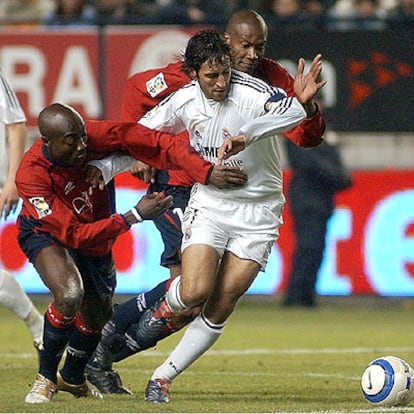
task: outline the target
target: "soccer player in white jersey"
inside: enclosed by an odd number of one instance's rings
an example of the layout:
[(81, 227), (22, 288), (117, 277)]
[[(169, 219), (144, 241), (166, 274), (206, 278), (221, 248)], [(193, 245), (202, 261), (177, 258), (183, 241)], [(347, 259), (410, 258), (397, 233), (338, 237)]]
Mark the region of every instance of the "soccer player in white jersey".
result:
[[(27, 136), (26, 123), (26, 117), (11, 86), (0, 70), (0, 219), (7, 219), (10, 213), (16, 209), (19, 199), (15, 183), (15, 175), (19, 164), (24, 154)], [(0, 268), (0, 303), (15, 314), (19, 318), (25, 322), (33, 338), (33, 343), (38, 350), (42, 347), (43, 324), (42, 317), (20, 285), (8, 271)]]
[(146, 388), (145, 400), (155, 403), (169, 402), (169, 385), (183, 371), (214, 344), (223, 331), (226, 322), (238, 300), (248, 289), (260, 270), (264, 270), (271, 248), (278, 237), (284, 198), (282, 191), (282, 172), (278, 147), (279, 134), (299, 124), (307, 115), (302, 104), (308, 102), (326, 82), (316, 82), (312, 76), (303, 76), (304, 60), (300, 59), (295, 80), (296, 97), (287, 98), (284, 92), (246, 74), (232, 70), (230, 48), (216, 31), (202, 31), (191, 37), (185, 52), (183, 68), (190, 74), (194, 81), (172, 94), (138, 122), (148, 127), (173, 133), (188, 129), (191, 145), (207, 160), (218, 163), (218, 149), (229, 136), (244, 134), (243, 151), (229, 158), (224, 162), (243, 168), (249, 178), (244, 187), (221, 190), (195, 183), (183, 220), (182, 275), (174, 279), (165, 298), (141, 317), (137, 337), (144, 342), (157, 336), (171, 317), (186, 308), (204, 304), (203, 310), (189, 326), (180, 342), (163, 364), (155, 370)]

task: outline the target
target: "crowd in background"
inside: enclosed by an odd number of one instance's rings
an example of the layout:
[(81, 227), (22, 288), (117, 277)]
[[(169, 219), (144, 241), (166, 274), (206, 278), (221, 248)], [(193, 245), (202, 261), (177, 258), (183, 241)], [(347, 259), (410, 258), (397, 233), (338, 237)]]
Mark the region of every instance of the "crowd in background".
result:
[(245, 8), (255, 9), (269, 21), (273, 19), (286, 24), (325, 24), (329, 27), (344, 30), (357, 28), (382, 29), (389, 23), (393, 21), (414, 23), (414, 0), (225, 0), (66, 0), (1, 0), (0, 5), (0, 21), (4, 24), (78, 25), (93, 24), (177, 24), (181, 25), (210, 24), (219, 25), (225, 22), (231, 14), (237, 10)]

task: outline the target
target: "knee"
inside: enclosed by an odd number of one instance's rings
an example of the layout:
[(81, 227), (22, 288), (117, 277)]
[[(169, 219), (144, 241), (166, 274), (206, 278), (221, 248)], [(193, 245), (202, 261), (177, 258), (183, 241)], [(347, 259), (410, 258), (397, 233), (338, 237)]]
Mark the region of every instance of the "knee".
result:
[(81, 306), (84, 294), (83, 286), (77, 286), (70, 288), (65, 288), (61, 289), (57, 292), (53, 292), (55, 305), (58, 310), (64, 315), (70, 317), (74, 316)]
[(206, 302), (209, 297), (211, 293), (209, 289), (201, 284), (194, 284), (190, 285), (182, 283), (180, 287), (179, 294), (180, 292), (181, 301), (188, 307), (193, 307), (197, 306)]

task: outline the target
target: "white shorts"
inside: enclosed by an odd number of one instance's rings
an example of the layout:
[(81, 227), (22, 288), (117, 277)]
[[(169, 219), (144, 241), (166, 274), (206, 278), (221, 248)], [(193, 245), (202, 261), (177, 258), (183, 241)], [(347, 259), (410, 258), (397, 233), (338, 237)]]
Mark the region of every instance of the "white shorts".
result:
[(252, 260), (258, 263), (264, 271), (273, 245), (279, 236), (279, 227), (283, 224), (282, 213), (284, 201), (260, 202), (256, 203), (248, 202), (236, 202), (208, 197), (197, 192), (191, 197), (184, 214), (182, 225), (183, 234), (182, 247), (182, 252), (189, 246), (195, 244), (206, 244), (215, 248), (222, 257), (225, 251), (231, 252), (239, 258)]

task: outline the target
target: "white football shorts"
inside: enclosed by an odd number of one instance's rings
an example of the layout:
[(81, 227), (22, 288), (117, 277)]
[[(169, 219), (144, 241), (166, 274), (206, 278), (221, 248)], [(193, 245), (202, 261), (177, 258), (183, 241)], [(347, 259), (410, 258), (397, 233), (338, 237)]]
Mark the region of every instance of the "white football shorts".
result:
[(282, 213), (284, 201), (258, 202), (246, 202), (232, 201), (208, 197), (196, 191), (191, 197), (183, 217), (182, 228), (183, 232), (182, 251), (192, 244), (206, 244), (215, 248), (221, 257), (225, 251), (231, 252), (239, 258), (252, 260), (260, 264), (262, 272), (264, 271), (272, 248), (279, 235), (279, 227), (283, 224)]

